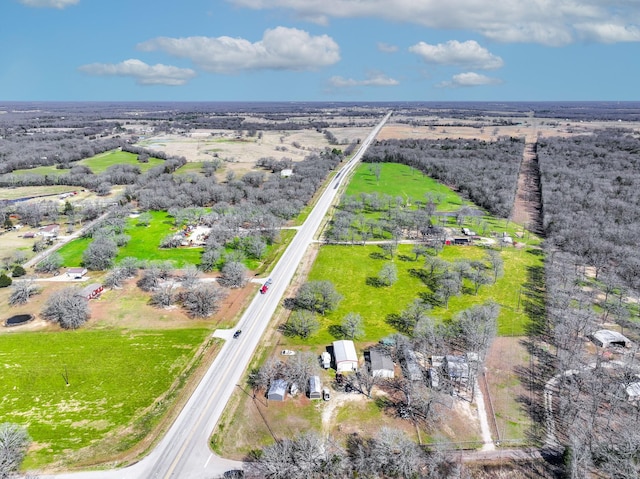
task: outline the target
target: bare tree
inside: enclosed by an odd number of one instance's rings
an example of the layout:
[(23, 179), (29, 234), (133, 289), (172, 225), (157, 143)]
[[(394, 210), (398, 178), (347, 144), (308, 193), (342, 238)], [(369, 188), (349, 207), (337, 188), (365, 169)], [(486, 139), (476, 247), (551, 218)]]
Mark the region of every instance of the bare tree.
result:
[(6, 422), (0, 424), (0, 479), (7, 479), (17, 474), (31, 442), (31, 440), (25, 428), (13, 423)]
[(225, 262), (225, 263), (222, 269), (220, 277), (218, 281), (223, 286), (231, 288), (236, 288), (243, 287), (246, 283), (247, 279), (246, 274), (246, 268), (243, 263), (234, 261)]
[(193, 265), (188, 265), (183, 268), (183, 272), (182, 276), (181, 283), (184, 288), (190, 288), (198, 281), (200, 274), (199, 270)]
[(203, 318), (208, 317), (215, 313), (220, 308), (220, 301), (224, 298), (224, 293), (221, 288), (209, 283), (196, 284), (197, 285), (184, 293), (183, 298), (183, 305), (193, 317), (198, 317)]
[(64, 329), (77, 329), (88, 320), (90, 316), (88, 300), (81, 296), (78, 288), (70, 287), (54, 292), (47, 301), (43, 310), (42, 315), (45, 319), (56, 322)]
[(174, 290), (174, 286), (171, 282), (167, 282), (156, 288), (150, 299), (150, 304), (156, 307), (161, 308), (167, 308), (171, 306), (175, 303), (176, 299), (176, 294)]
[(314, 312), (303, 309), (293, 311), (286, 324), (283, 327), (285, 334), (292, 336), (298, 336), (305, 339), (317, 332), (320, 326), (320, 323)]
[(382, 286), (391, 286), (397, 282), (398, 278), (397, 266), (394, 263), (388, 262), (382, 268), (378, 274), (378, 284)]
[(62, 265), (62, 256), (58, 253), (52, 253), (40, 261), (35, 267), (35, 271), (39, 273), (54, 273), (58, 271)]
[(12, 290), (8, 301), (10, 305), (14, 305), (23, 304), (27, 303), (30, 297), (34, 295), (38, 294), (42, 291), (36, 285), (34, 280), (32, 278), (28, 278), (23, 280), (17, 281), (12, 282)]
[(303, 284), (298, 291), (295, 299), (295, 303), (298, 308), (304, 309), (322, 314), (326, 312), (334, 310), (342, 299), (342, 297), (336, 290), (334, 284), (330, 281), (310, 281)]
[(161, 277), (161, 272), (155, 265), (149, 268), (144, 270), (141, 277), (137, 282), (137, 286), (144, 291), (148, 291), (147, 292), (155, 290), (159, 285)]
[(83, 254), (83, 263), (86, 268), (92, 270), (104, 270), (108, 269), (112, 266), (118, 250), (116, 243), (111, 237), (102, 236), (93, 240), (89, 245)]
[(349, 312), (343, 319), (341, 325), (341, 330), (345, 337), (352, 340), (363, 336), (364, 334), (363, 320), (361, 315), (357, 313)]

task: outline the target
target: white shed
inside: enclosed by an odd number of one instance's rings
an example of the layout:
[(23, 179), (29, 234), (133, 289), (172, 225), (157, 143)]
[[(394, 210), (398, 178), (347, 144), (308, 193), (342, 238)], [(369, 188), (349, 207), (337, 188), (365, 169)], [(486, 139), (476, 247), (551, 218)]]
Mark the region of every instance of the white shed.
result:
[(268, 400), (280, 401), (284, 401), (286, 397), (287, 382), (281, 379), (277, 379), (271, 383), (267, 396)]
[(333, 341), (333, 347), (336, 366), (336, 370), (338, 373), (345, 372), (358, 371), (358, 359), (354, 343), (350, 340)]
[(624, 347), (628, 347), (630, 344), (630, 340), (620, 333), (620, 332), (604, 329), (595, 332), (590, 335), (591, 340), (598, 346), (605, 348), (612, 346)]

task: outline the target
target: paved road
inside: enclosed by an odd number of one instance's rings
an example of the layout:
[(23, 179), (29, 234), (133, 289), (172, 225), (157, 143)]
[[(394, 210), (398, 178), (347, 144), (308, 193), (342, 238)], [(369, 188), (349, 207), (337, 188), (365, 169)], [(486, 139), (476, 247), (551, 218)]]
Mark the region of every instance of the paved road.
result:
[(221, 416), (232, 393), (239, 383), (268, 324), (293, 277), (295, 272), (336, 196), (342, 181), (355, 167), (368, 147), (392, 113), (388, 113), (364, 141), (358, 151), (340, 171), (321, 195), (312, 211), (271, 273), (273, 283), (266, 294), (257, 294), (236, 326), (243, 331), (238, 338), (227, 341), (174, 423), (165, 436), (151, 453), (137, 464), (118, 470), (87, 472), (39, 477), (43, 478), (72, 479), (84, 478), (91, 479), (167, 479), (174, 478), (207, 479), (220, 476), (226, 471), (243, 467), (242, 463), (223, 459), (213, 454), (208, 446), (208, 440)]

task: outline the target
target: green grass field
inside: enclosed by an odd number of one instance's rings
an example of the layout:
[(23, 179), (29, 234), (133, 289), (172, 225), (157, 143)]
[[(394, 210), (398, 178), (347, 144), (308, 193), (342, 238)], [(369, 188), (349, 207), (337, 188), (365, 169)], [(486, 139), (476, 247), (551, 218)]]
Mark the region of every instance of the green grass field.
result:
[(11, 174), (20, 175), (26, 175), (28, 174), (48, 176), (56, 176), (64, 174), (69, 172), (71, 170), (65, 169), (58, 169), (54, 166), (40, 166), (35, 168), (14, 170)]
[[(321, 248), (308, 280), (331, 280), (338, 291), (344, 297), (337, 310), (320, 318), (322, 326), (319, 332), (307, 340), (288, 338), (292, 345), (326, 345), (337, 338), (333, 333), (345, 315), (350, 312), (360, 313), (364, 320), (365, 335), (359, 340), (365, 342), (376, 341), (396, 330), (386, 322), (388, 314), (399, 313), (422, 293), (430, 291), (418, 278), (410, 274), (410, 269), (420, 269), (423, 261), (412, 261), (411, 245), (400, 245), (394, 263), (398, 269), (398, 281), (392, 287), (377, 287), (366, 283), (368, 278), (375, 278), (386, 260), (376, 258), (381, 248), (372, 245), (362, 246), (326, 245)], [(434, 317), (444, 320), (453, 318), (458, 312), (491, 299), (501, 305), (501, 311), (498, 320), (498, 335), (522, 335), (528, 319), (521, 303), (520, 290), (527, 279), (527, 268), (542, 263), (541, 257), (524, 249), (508, 248), (500, 252), (504, 262), (504, 275), (494, 284), (481, 286), (477, 295), (465, 294), (450, 298), (448, 309), (436, 307), (429, 313)], [(452, 262), (458, 259), (482, 259), (486, 253), (482, 247), (465, 247), (447, 246), (440, 255), (442, 259)]]
[(376, 192), (389, 195), (395, 198), (399, 196), (413, 204), (417, 201), (422, 202), (426, 200), (425, 194), (429, 193), (433, 198), (439, 198), (440, 202), (437, 211), (454, 211), (464, 204), (470, 204), (461, 199), (457, 193), (433, 179), (408, 166), (395, 163), (380, 163), (381, 170), (379, 182), (371, 169), (372, 164), (359, 164), (344, 194), (357, 196), (363, 193), (370, 194)]
[[(144, 172), (158, 165), (162, 165), (164, 161), (157, 158), (150, 157), (148, 163), (141, 163), (136, 160), (139, 155), (119, 150), (112, 150), (107, 152), (101, 153), (92, 157), (83, 159), (77, 162), (72, 163), (72, 165), (81, 165), (89, 167), (94, 174), (99, 174), (104, 172), (111, 166), (121, 164), (126, 164), (139, 167), (140, 171)], [(18, 175), (32, 174), (43, 175), (61, 175), (69, 172), (69, 169), (58, 169), (54, 166), (41, 166), (36, 168), (15, 170), (11, 173)]]
[(164, 161), (157, 158), (150, 157), (148, 163), (141, 163), (137, 161), (138, 154), (136, 154), (119, 150), (111, 150), (79, 161), (75, 164), (86, 166), (91, 169), (94, 174), (99, 174), (104, 172), (111, 166), (121, 164), (126, 164), (139, 167), (140, 171), (144, 172), (156, 166), (162, 165)]
[(158, 416), (158, 411), (149, 408), (157, 398), (167, 392), (174, 381), (181, 374), (208, 332), (204, 329), (179, 329), (175, 330), (144, 331), (86, 330), (49, 333), (44, 332), (5, 334), (0, 342), (0, 361), (3, 365), (0, 413), (2, 420), (26, 425), (35, 444), (24, 463), (25, 468), (39, 467), (65, 458), (69, 453), (96, 444), (118, 429), (128, 428), (116, 447), (125, 451), (150, 430)]

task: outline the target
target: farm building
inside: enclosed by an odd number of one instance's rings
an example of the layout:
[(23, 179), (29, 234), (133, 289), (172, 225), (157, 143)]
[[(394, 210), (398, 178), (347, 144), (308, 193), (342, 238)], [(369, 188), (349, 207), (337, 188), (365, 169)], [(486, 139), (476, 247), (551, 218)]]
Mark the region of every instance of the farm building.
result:
[(467, 382), (469, 379), (469, 364), (464, 356), (447, 355), (444, 359), (444, 369), (450, 380), (458, 382)]
[(278, 379), (272, 382), (269, 389), (267, 396), (268, 400), (280, 401), (284, 401), (286, 397), (287, 384), (286, 380)]
[(590, 335), (590, 339), (599, 347), (607, 348), (612, 346), (623, 347), (627, 347), (631, 344), (629, 339), (620, 333), (615, 331), (603, 329), (595, 332)]
[(340, 373), (341, 372), (358, 371), (358, 359), (354, 343), (350, 340), (333, 341), (334, 356), (336, 365), (336, 371)]
[(96, 283), (94, 283), (87, 286), (80, 291), (79, 295), (89, 300), (94, 299), (100, 296), (104, 289), (103, 285)]
[(384, 378), (394, 378), (395, 375), (393, 362), (390, 356), (378, 350), (371, 350), (369, 353), (370, 369), (372, 376)]
[(66, 272), (66, 276), (73, 279), (79, 279), (83, 277), (83, 276), (87, 274), (87, 269), (85, 268), (79, 267), (76, 267), (72, 268), (68, 268)]
[(59, 232), (60, 226), (57, 224), (52, 224), (41, 228), (40, 229), (36, 234), (45, 238), (52, 238), (57, 237)]
[(319, 376), (315, 375), (310, 377), (309, 382), (309, 399), (322, 399), (322, 385)]

